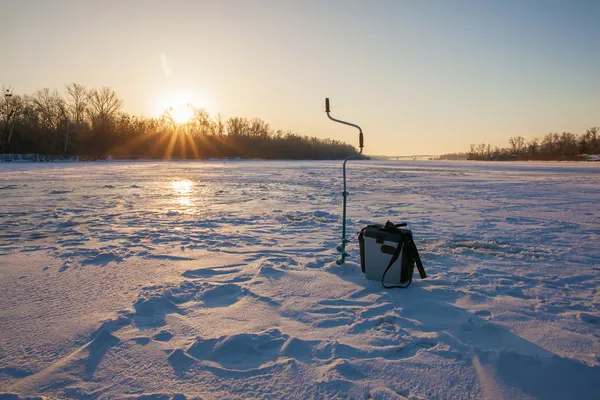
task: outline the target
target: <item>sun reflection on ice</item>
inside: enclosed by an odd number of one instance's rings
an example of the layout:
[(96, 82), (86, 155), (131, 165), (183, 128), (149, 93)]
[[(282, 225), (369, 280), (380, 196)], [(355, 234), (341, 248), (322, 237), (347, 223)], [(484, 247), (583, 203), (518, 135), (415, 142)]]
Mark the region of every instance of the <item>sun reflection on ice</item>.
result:
[(173, 182), (172, 183), (172, 187), (174, 191), (178, 194), (185, 195), (189, 194), (192, 190), (193, 182), (192, 182), (188, 180), (178, 180)]
[(171, 186), (173, 190), (178, 197), (176, 201), (180, 205), (188, 207), (192, 206), (192, 201), (191, 194), (193, 186), (193, 182), (186, 180), (178, 180), (172, 182)]

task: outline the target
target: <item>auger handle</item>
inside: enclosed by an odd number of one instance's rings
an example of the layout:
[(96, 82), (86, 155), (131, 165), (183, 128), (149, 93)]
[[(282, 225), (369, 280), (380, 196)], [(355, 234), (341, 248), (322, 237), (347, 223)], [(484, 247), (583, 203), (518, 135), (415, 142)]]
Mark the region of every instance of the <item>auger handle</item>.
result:
[(357, 128), (359, 131), (359, 146), (362, 153), (362, 150), (364, 146), (364, 141), (363, 134), (362, 130), (358, 125), (341, 120), (335, 118), (330, 115), (330, 105), (329, 98), (325, 99), (326, 112), (329, 118), (330, 119), (334, 121), (339, 123)]

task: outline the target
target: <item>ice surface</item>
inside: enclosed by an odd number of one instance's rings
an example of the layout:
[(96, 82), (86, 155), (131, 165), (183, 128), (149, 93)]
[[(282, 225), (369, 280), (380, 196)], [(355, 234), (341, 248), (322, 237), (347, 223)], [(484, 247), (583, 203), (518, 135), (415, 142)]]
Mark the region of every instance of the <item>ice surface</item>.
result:
[[(341, 162), (210, 161), (206, 162), (143, 162), (32, 164), (0, 164), (0, 399), (46, 397), (115, 399), (270, 398), (459, 399), (474, 398), (597, 399), (600, 365), (600, 166), (577, 163), (351, 162), (348, 171), (349, 258), (342, 268), (335, 265), (340, 238), (341, 192)], [(409, 222), (429, 277), (415, 280), (408, 290), (384, 290), (379, 283), (366, 280), (360, 270), (355, 233), (366, 224), (388, 221)]]

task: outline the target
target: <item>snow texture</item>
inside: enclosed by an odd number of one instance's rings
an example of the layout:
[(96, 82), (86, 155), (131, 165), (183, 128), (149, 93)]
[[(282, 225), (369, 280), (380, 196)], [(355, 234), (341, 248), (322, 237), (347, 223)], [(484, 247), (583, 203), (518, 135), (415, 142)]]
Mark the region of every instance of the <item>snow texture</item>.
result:
[[(340, 235), (341, 197), (341, 162), (140, 162), (33, 164), (0, 164), (0, 399), (66, 398), (85, 399), (355, 398), (360, 399), (599, 399), (600, 366), (600, 165), (575, 163), (349, 162), (348, 175), (349, 257), (345, 266), (335, 266)], [(407, 290), (386, 290), (361, 274), (355, 233), (366, 224), (408, 221), (429, 277), (415, 280)]]

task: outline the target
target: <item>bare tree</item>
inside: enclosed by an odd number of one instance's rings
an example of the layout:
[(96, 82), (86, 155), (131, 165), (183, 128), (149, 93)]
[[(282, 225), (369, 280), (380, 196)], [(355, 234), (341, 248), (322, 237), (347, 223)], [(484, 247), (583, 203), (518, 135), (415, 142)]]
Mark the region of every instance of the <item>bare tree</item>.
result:
[(67, 102), (66, 102), (70, 115), (70, 119), (67, 123), (65, 131), (64, 149), (64, 153), (67, 153), (68, 146), (71, 140), (72, 135), (78, 133), (84, 128), (83, 124), (86, 111), (88, 104), (88, 92), (85, 86), (76, 83), (72, 83), (66, 86), (67, 94)]
[(512, 151), (514, 154), (518, 156), (524, 148), (525, 144), (525, 140), (523, 137), (519, 136), (517, 137), (511, 137), (509, 140), (509, 144), (511, 145)]
[(265, 138), (269, 137), (270, 129), (269, 124), (259, 118), (255, 118), (250, 121), (248, 128), (248, 132), (249, 136)]
[(83, 123), (83, 121), (88, 103), (88, 90), (82, 85), (76, 83), (72, 83), (66, 86), (68, 97), (67, 103), (70, 111), (72, 120), (77, 124)]
[(205, 109), (199, 108), (195, 108), (190, 105), (188, 105), (192, 110), (193, 114), (190, 123), (192, 129), (192, 133), (196, 134), (207, 135), (211, 134), (215, 129), (214, 123), (210, 118), (209, 113)]
[[(472, 159), (474, 159), (477, 153), (477, 146), (474, 144), (470, 144), (469, 158)], [(277, 137), (282, 139), (283, 133), (280, 129), (277, 133)]]
[(600, 128), (596, 127), (588, 128), (585, 133), (581, 136), (580, 141), (580, 146), (581, 152), (585, 154), (589, 153), (590, 154), (594, 154), (600, 152)]
[(497, 146), (495, 146), (493, 152), (492, 151), (493, 156), (495, 159), (499, 159), (502, 154), (503, 150)]
[(58, 124), (58, 114), (55, 108), (56, 98), (59, 95), (55, 92), (51, 92), (49, 88), (44, 88), (37, 91), (33, 94), (32, 101), (35, 109), (42, 124), (50, 131), (55, 130)]
[(549, 134), (545, 135), (541, 142), (540, 148), (542, 152), (546, 155), (553, 155), (555, 151), (554, 142), (554, 135), (558, 135), (554, 133), (547, 133)]
[(486, 147), (487, 147), (485, 143), (482, 143), (478, 145), (478, 152), (481, 158), (484, 159), (486, 151)]
[(110, 122), (121, 108), (122, 108), (123, 102), (113, 90), (107, 87), (103, 87), (100, 89), (93, 89), (88, 92), (88, 106), (87, 111), (93, 126), (96, 126)]
[(528, 153), (530, 158), (533, 158), (538, 153), (539, 149), (539, 140), (536, 138), (532, 138), (527, 144), (527, 151)]
[(3, 126), (0, 132), (0, 151), (5, 144), (8, 145), (11, 141), (14, 127), (14, 123), (23, 109), (25, 104), (24, 100), (19, 96), (13, 94), (11, 89), (3, 89), (2, 97), (0, 99), (0, 120)]
[(173, 113), (174, 112), (173, 107), (169, 107), (160, 115), (159, 119), (161, 123), (162, 124), (173, 130), (177, 130), (178, 126), (174, 118)]
[(563, 132), (560, 136), (559, 147), (563, 156), (573, 156), (577, 154), (577, 140), (576, 136), (572, 133), (567, 132)]
[(65, 140), (68, 136), (69, 122), (69, 118), (67, 106), (65, 101), (56, 90), (52, 92), (47, 88), (36, 91), (32, 98), (33, 106), (44, 129), (44, 144), (51, 140), (51, 151), (58, 151), (58, 144), (63, 136)]
[(225, 125), (222, 118), (221, 114), (217, 114), (214, 118), (214, 122), (215, 134), (219, 136), (223, 136), (225, 133)]
[(232, 117), (227, 120), (226, 124), (227, 132), (229, 136), (247, 136), (248, 132), (248, 123), (247, 119), (238, 117)]

